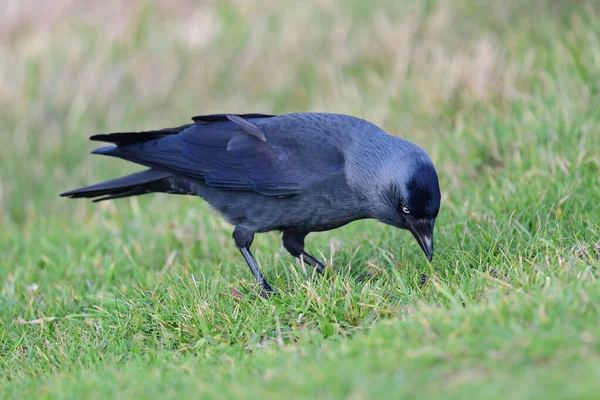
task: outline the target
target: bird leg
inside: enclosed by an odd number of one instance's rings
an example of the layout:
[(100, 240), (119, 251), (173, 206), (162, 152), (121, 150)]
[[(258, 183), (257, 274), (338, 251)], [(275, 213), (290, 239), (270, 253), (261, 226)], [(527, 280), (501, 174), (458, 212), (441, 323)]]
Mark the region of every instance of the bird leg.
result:
[(233, 236), (237, 247), (243, 256), (256, 280), (260, 285), (262, 290), (268, 294), (275, 292), (260, 272), (258, 265), (254, 257), (250, 251), (250, 245), (252, 244), (254, 233), (243, 229), (238, 226), (234, 229)]
[(304, 251), (304, 240), (308, 233), (309, 232), (284, 231), (282, 236), (283, 244), (286, 250), (292, 255), (300, 259), (315, 268), (320, 274), (324, 273), (325, 269), (324, 265), (315, 258), (309, 254)]

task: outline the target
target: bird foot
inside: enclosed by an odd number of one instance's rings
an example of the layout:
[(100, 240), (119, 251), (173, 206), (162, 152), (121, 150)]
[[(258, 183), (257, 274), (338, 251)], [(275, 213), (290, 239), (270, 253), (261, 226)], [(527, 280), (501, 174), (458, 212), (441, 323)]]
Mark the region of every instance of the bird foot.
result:
[(268, 299), (275, 291), (269, 284), (266, 280), (263, 279), (263, 280), (259, 282), (261, 287), (260, 294), (263, 298)]
[(374, 276), (372, 273), (366, 272), (364, 273), (363, 273), (356, 278), (356, 282), (359, 283), (361, 283), (373, 277)]

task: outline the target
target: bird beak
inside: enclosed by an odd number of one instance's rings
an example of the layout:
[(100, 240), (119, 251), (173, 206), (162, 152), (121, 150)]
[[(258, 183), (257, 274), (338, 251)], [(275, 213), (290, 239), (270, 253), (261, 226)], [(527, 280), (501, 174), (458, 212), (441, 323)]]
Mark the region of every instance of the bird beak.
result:
[(433, 236), (435, 220), (433, 219), (425, 219), (423, 220), (419, 220), (410, 225), (409, 229), (419, 244), (421, 248), (427, 257), (430, 262), (433, 256), (434, 249), (433, 248)]

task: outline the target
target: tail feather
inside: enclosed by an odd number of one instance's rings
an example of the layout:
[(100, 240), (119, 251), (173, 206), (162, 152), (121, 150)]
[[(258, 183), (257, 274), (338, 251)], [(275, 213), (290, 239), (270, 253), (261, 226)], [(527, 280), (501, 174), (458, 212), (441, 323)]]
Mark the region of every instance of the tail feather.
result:
[(165, 192), (171, 189), (171, 185), (167, 178), (173, 175), (169, 173), (150, 169), (116, 179), (88, 186), (63, 193), (59, 196), (73, 198), (95, 198), (94, 202), (125, 197), (140, 195), (153, 192)]
[(121, 132), (106, 134), (100, 134), (90, 137), (90, 140), (95, 141), (99, 141), (111, 143), (121, 146), (124, 146), (130, 144), (150, 141), (156, 139), (180, 133), (187, 128), (194, 124), (187, 124), (181, 126), (156, 130), (140, 132)]
[(105, 196), (104, 197), (94, 198), (91, 202), (98, 202), (106, 200), (116, 199), (147, 194), (153, 192), (148, 190), (143, 187), (134, 187), (132, 189)]

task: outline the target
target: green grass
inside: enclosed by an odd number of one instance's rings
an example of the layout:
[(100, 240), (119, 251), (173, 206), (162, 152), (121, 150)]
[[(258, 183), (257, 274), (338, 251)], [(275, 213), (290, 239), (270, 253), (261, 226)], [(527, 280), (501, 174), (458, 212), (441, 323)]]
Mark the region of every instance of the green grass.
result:
[[(0, 226), (0, 398), (499, 398), (600, 398), (600, 125), (600, 10), (595, 1), (384, 1), (376, 3), (318, 0), (313, 8), (301, 2), (274, 2), (257, 9), (251, 2), (221, 2), (196, 7), (187, 2), (128, 2), (123, 6), (70, 6), (58, 15), (51, 12), (60, 2), (40, 1), (37, 9), (0, 5), (0, 15), (6, 15), (0, 42), (0, 126)], [(265, 275), (281, 292), (268, 300), (259, 297), (253, 278), (230, 238), (232, 229), (200, 199), (157, 195), (97, 204), (58, 198), (60, 192), (136, 170), (134, 165), (89, 155), (88, 135), (118, 130), (138, 130), (181, 124), (196, 114), (228, 111), (277, 113), (315, 110), (347, 113), (370, 119), (390, 132), (418, 143), (431, 154), (440, 175), (444, 203), (435, 229), (436, 255), (430, 266), (410, 234), (370, 221), (360, 221), (332, 232), (310, 235), (307, 247), (332, 267), (328, 277), (316, 277), (285, 253), (276, 234), (259, 235), (252, 247)], [(372, 277), (360, 283), (358, 278), (367, 271)]]

